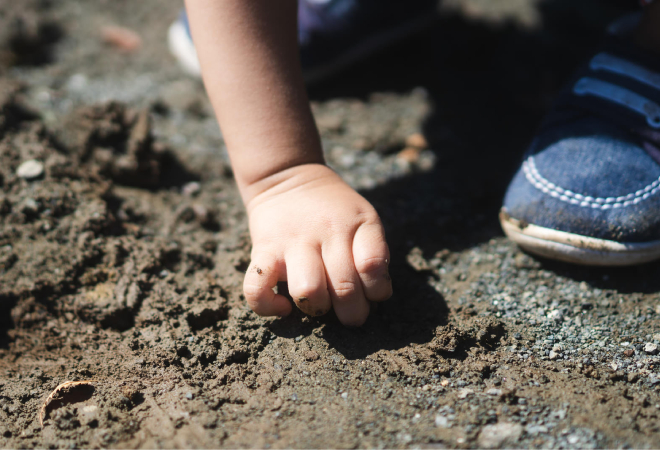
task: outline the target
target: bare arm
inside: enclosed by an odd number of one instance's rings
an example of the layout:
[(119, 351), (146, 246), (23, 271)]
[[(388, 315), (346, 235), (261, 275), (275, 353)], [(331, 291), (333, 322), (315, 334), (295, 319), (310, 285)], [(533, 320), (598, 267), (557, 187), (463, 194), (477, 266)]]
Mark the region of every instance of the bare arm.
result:
[(297, 4), (296, 0), (187, 0), (186, 5), (206, 87), (220, 123), (229, 151), (237, 182), (245, 202), (249, 203), (256, 194), (277, 181), (277, 174), (288, 168), (311, 163), (323, 164), (322, 151), (303, 82), (298, 53), (296, 20)]
[(289, 301), (271, 290), (278, 281), (288, 281), (289, 292), (300, 309), (311, 315), (321, 315), (333, 308), (342, 323), (355, 326), (364, 323), (369, 313), (369, 301), (387, 300), (392, 291), (388, 270), (389, 253), (380, 219), (372, 206), (324, 164), (320, 141), (311, 112), (303, 83), (298, 53), (296, 26), (296, 0), (187, 0), (186, 5), (206, 87), (220, 123), (229, 151), (236, 179), (248, 212), (253, 247), (250, 266), (244, 279), (244, 293), (248, 304), (258, 315), (287, 315), (292, 310)]

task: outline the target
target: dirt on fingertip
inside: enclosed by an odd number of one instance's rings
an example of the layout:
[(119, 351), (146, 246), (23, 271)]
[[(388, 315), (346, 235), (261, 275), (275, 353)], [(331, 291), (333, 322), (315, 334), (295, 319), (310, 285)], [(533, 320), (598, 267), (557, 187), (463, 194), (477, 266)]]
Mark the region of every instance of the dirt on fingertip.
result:
[[(578, 268), (531, 257), (504, 238), (496, 218), (504, 190), (545, 111), (574, 68), (597, 48), (606, 25), (630, 7), (618, 1), (446, 0), (437, 24), (309, 91), (329, 165), (373, 203), (384, 221), (392, 256), (390, 270), (395, 294), (390, 300), (374, 305), (364, 327), (344, 328), (332, 313), (310, 318), (297, 309), (287, 318), (260, 318), (249, 310), (242, 295), (242, 279), (250, 263), (250, 242), (245, 212), (235, 186), (222, 136), (200, 81), (187, 77), (167, 51), (166, 32), (182, 5), (177, 1), (93, 2), (32, 0), (0, 3), (0, 271), (0, 446), (6, 448), (331, 448), (654, 448), (660, 438), (660, 266), (656, 263), (625, 269)], [(117, 26), (141, 42), (129, 52), (108, 44), (101, 30)]]

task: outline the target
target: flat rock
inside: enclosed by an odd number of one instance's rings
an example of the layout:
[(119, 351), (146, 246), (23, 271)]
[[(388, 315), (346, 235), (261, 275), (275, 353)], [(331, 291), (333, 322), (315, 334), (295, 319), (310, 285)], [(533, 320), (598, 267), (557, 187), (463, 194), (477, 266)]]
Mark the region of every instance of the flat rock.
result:
[(509, 446), (518, 440), (521, 436), (524, 428), (519, 424), (507, 423), (499, 423), (492, 425), (488, 425), (483, 428), (478, 438), (478, 446), (484, 448), (499, 448), (506, 444)]
[(16, 171), (16, 175), (21, 178), (28, 180), (36, 179), (42, 176), (44, 172), (44, 165), (40, 161), (32, 159), (34, 160), (28, 160), (24, 162), (19, 165)]

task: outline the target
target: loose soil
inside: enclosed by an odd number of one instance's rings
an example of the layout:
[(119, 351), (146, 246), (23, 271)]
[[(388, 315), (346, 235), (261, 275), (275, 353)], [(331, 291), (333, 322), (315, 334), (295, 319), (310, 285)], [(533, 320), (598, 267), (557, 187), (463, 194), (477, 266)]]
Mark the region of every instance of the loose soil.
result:
[[(367, 324), (358, 329), (343, 328), (333, 315), (314, 319), (296, 311), (286, 319), (260, 319), (246, 307), (240, 288), (251, 250), (245, 214), (233, 182), (222, 138), (200, 83), (186, 77), (166, 51), (165, 35), (181, 4), (162, 0), (92, 2), (28, 0), (0, 3), (0, 319), (0, 447), (168, 447), (389, 447), (398, 448), (539, 447), (656, 447), (660, 441), (660, 359), (653, 347), (660, 339), (660, 263), (625, 269), (586, 269), (535, 259), (504, 239), (496, 218), (505, 187), (536, 127), (558, 90), (580, 61), (596, 49), (606, 23), (626, 11), (629, 2), (501, 0), (446, 0), (437, 25), (310, 91), (329, 164), (375, 204), (385, 223), (392, 251), (393, 299), (374, 307)], [(108, 25), (125, 27), (141, 35), (141, 47), (129, 50), (104, 42), (102, 29)], [(30, 181), (16, 176), (18, 165), (30, 159), (41, 162), (44, 173)], [(89, 381), (53, 390), (65, 381)]]

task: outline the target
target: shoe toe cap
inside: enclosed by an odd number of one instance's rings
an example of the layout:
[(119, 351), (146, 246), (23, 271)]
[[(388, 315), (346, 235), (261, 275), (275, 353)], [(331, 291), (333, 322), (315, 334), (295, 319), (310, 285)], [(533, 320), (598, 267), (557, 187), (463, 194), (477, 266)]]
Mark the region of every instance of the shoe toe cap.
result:
[(510, 185), (504, 201), (505, 210), (511, 217), (534, 225), (575, 234), (620, 242), (645, 242), (660, 239), (660, 165), (634, 142), (621, 136), (597, 134), (587, 134), (563, 139), (552, 139), (550, 145), (544, 144), (540, 139), (532, 150)]

